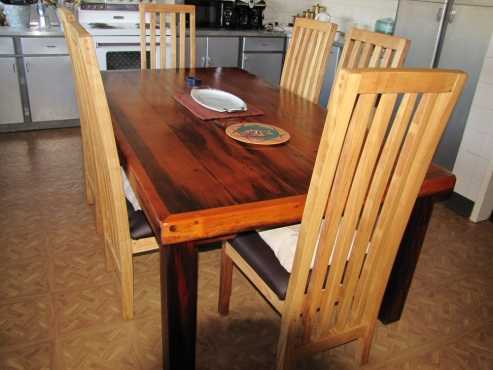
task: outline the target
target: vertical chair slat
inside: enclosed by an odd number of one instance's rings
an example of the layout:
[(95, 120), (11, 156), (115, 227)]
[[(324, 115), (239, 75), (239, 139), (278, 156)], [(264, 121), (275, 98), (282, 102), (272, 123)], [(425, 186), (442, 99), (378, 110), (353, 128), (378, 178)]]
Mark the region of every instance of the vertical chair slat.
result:
[(366, 68), (368, 65), (371, 56), (371, 52), (373, 48), (373, 44), (366, 42), (365, 42), (362, 48), (362, 51), (359, 60), (357, 64), (357, 68)]
[(291, 75), (290, 82), (287, 86), (288, 89), (296, 93), (297, 88), (296, 84), (300, 73), (302, 64), (305, 59), (304, 58), (303, 50), (308, 42), (310, 35), (310, 29), (300, 29), (300, 38), (299, 45), (294, 55), (292, 62), (293, 66), (292, 67), (292, 71), (293, 71)]
[(177, 32), (176, 21), (177, 21), (176, 17), (176, 13), (172, 13), (170, 18), (171, 18), (170, 24), (171, 28), (171, 39), (172, 43), (171, 47), (172, 49), (171, 56), (172, 60), (171, 64), (171, 68), (176, 68), (177, 64), (177, 40), (176, 42)]
[(190, 27), (189, 28), (190, 51), (190, 68), (195, 68), (196, 66), (196, 18), (195, 13), (190, 13), (189, 20)]
[(382, 62), (381, 67), (384, 68), (389, 68), (392, 60), (391, 60), (393, 52), (393, 50), (389, 48), (387, 48), (384, 53), (383, 57), (382, 58)]
[(167, 44), (166, 25), (166, 13), (160, 13), (159, 15), (160, 21), (159, 19), (160, 29), (160, 68), (163, 69), (167, 68), (167, 47), (166, 42)]
[(146, 47), (147, 42), (146, 37), (146, 30), (145, 25), (146, 27), (145, 18), (145, 12), (143, 7), (139, 7), (139, 11), (140, 23), (139, 25), (140, 29), (140, 53), (141, 65), (141, 69), (146, 69), (147, 67), (146, 55), (147, 45)]
[(382, 46), (378, 45), (376, 45), (372, 53), (368, 66), (370, 68), (376, 68), (380, 65), (380, 61), (382, 57)]
[(156, 23), (157, 25), (156, 17), (156, 13), (152, 11), (151, 15), (150, 30), (150, 47), (151, 69), (156, 69)]
[(360, 54), (361, 50), (361, 46), (362, 42), (359, 40), (355, 40), (353, 44), (352, 48), (346, 67), (349, 68), (355, 68), (357, 67)]
[(180, 13), (180, 33), (179, 37), (180, 37), (179, 59), (179, 68), (185, 68), (186, 63), (185, 60), (186, 38), (186, 20), (185, 13)]

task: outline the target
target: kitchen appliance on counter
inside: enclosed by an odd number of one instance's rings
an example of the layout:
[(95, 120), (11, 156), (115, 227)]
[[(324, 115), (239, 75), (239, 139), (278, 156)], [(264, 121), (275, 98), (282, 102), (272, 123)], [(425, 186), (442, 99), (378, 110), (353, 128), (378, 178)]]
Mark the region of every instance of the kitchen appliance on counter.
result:
[(230, 28), (234, 27), (235, 19), (235, 15), (234, 11), (235, 7), (235, 1), (207, 0), (185, 0), (185, 4), (196, 6), (196, 26), (204, 28)]
[(236, 10), (237, 18), (237, 28), (246, 29), (261, 29), (263, 26), (263, 13), (265, 9), (266, 5), (265, 1), (260, 0), (237, 0)]
[(215, 0), (185, 0), (185, 4), (196, 5), (196, 26), (204, 28), (228, 28), (233, 29), (237, 28), (244, 29), (259, 29), (263, 28), (263, 13), (266, 6), (265, 1), (261, 0), (235, 0), (231, 1)]

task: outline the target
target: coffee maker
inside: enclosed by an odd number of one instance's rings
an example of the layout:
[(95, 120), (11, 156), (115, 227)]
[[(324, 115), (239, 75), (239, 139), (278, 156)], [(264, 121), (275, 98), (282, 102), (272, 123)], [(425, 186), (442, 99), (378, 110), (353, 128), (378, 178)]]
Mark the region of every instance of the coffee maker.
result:
[(236, 0), (235, 8), (236, 20), (236, 27), (242, 29), (259, 29), (263, 28), (263, 13), (265, 9), (266, 5), (265, 0)]

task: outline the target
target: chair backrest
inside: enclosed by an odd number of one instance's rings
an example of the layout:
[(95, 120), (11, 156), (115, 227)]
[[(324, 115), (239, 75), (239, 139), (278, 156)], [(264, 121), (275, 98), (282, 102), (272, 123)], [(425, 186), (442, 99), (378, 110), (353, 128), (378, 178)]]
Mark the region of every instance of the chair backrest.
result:
[(122, 182), (120, 166), (110, 113), (91, 35), (75, 21), (63, 23), (67, 41), (70, 46), (74, 69), (77, 76), (77, 87), (81, 106), (86, 115), (88, 131), (94, 153), (94, 160), (97, 176), (97, 200), (102, 216), (105, 244), (122, 276), (128, 276), (128, 271), (121, 270), (131, 268), (132, 250), (125, 199)]
[(293, 92), (298, 95), (315, 103), (318, 103), (323, 82), (326, 70), (326, 65), (335, 36), (337, 28), (337, 24), (322, 22), (304, 18), (296, 18), (291, 41), (287, 53), (283, 68), (280, 85), (281, 87)]
[(363, 336), (374, 327), (385, 288), (402, 235), (437, 145), (466, 80), (466, 75), (459, 71), (436, 70), (376, 69), (351, 70), (341, 69), (330, 102), (305, 207), (283, 315), (282, 331), (301, 352), (312, 350), (321, 344), (335, 346)]
[[(147, 45), (146, 20), (150, 17), (150, 38), (149, 42), (150, 48), (150, 65), (151, 69), (155, 69), (157, 65), (157, 41), (156, 30), (159, 20), (159, 25), (160, 35), (159, 36), (160, 68), (177, 68), (186, 68), (186, 42), (187, 36), (186, 27), (188, 14), (190, 56), (189, 60), (190, 62), (189, 67), (192, 68), (196, 66), (196, 35), (195, 6), (191, 5), (176, 5), (145, 3), (141, 2), (139, 5), (140, 17), (140, 36), (141, 58), (141, 69), (147, 69)], [(167, 38), (166, 31), (168, 24), (171, 32), (171, 59), (168, 64), (167, 57), (167, 49), (168, 51)], [(179, 36), (179, 46), (176, 44)], [(177, 27), (180, 31), (177, 35)]]
[(345, 38), (345, 42), (338, 68), (398, 68), (403, 66), (410, 45), (410, 41), (404, 38), (374, 32), (355, 28), (349, 31)]
[(64, 27), (65, 36), (72, 62), (72, 67), (74, 74), (76, 93), (79, 111), (79, 118), (81, 130), (81, 135), (83, 150), (86, 182), (89, 181), (91, 190), (96, 190), (95, 168), (93, 148), (89, 131), (89, 127), (87, 106), (84, 102), (86, 98), (83, 95), (85, 91), (82, 85), (81, 77), (77, 72), (80, 68), (80, 57), (79, 52), (74, 43), (73, 38), (68, 35), (66, 25), (76, 21), (74, 14), (68, 9), (64, 7), (59, 7), (58, 12), (61, 21)]

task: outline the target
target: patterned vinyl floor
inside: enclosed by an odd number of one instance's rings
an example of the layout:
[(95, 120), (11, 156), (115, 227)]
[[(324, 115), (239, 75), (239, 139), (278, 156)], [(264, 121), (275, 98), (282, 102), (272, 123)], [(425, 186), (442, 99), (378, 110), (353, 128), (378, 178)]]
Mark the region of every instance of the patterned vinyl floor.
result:
[[(80, 138), (78, 128), (0, 135), (0, 369), (161, 369), (159, 270), (157, 253), (135, 257), (136, 319), (126, 322), (121, 319), (116, 277), (105, 271), (102, 239), (96, 234), (92, 209), (84, 202)], [(473, 224), (438, 204), (434, 214), (402, 319), (391, 325), (378, 327), (369, 363), (364, 369), (484, 369), (493, 370), (493, 223)], [(216, 312), (218, 286), (219, 254), (217, 250), (200, 253), (197, 360), (199, 369), (269, 369), (274, 365), (276, 343), (280, 319), (240, 274), (236, 273), (230, 315), (223, 319)], [(304, 369), (358, 369), (353, 357), (356, 346), (349, 344), (306, 360)]]

